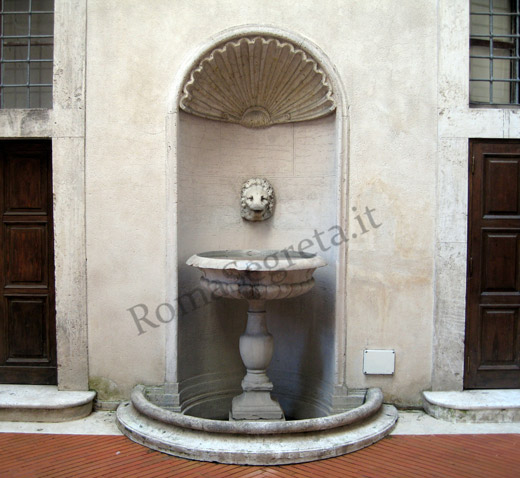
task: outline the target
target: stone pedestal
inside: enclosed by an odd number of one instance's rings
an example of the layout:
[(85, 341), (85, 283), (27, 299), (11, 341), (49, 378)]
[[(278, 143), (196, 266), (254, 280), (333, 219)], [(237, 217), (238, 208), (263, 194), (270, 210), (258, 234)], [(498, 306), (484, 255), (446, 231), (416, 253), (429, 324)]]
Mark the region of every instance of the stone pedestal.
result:
[(266, 372), (273, 355), (273, 337), (267, 330), (265, 306), (265, 300), (249, 300), (248, 318), (245, 332), (240, 338), (240, 353), (247, 372), (242, 382), (243, 393), (233, 399), (230, 419), (235, 420), (284, 420), (284, 413), (276, 399), (272, 398), (270, 392), (273, 388), (273, 384), (269, 379)]
[(314, 286), (313, 272), (319, 267), (325, 266), (326, 262), (314, 254), (283, 250), (223, 250), (196, 254), (188, 259), (187, 264), (199, 268), (202, 272), (201, 285), (215, 296), (247, 300), (249, 305), (246, 330), (240, 338), (240, 353), (247, 372), (242, 382), (243, 393), (233, 399), (230, 419), (234, 421), (273, 421), (284, 420), (284, 414), (278, 402), (271, 397), (272, 383), (269, 379), (266, 372), (273, 355), (273, 337), (268, 332), (266, 323), (265, 300), (293, 298), (307, 292)]

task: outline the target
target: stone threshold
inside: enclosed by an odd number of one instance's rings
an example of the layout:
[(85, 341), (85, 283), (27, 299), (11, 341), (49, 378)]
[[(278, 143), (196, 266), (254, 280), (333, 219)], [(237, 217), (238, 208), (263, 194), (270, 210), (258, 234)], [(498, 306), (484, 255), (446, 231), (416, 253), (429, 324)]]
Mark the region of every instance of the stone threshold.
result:
[(49, 422), (61, 422), (83, 418), (91, 413), (96, 392), (90, 391), (59, 391), (57, 386), (47, 385), (5, 385), (0, 385), (0, 421)]
[(423, 407), (428, 414), (436, 418), (453, 422), (484, 423), (503, 423), (520, 422), (520, 389), (505, 390), (499, 389), (497, 390), (477, 390), (455, 391), (423, 391)]

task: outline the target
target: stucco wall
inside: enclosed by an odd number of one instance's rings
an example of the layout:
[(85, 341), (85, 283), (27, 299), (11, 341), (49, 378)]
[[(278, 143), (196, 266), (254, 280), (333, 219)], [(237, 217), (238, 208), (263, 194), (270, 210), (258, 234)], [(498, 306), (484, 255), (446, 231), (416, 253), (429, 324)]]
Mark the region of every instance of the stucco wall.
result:
[[(181, 1), (153, 0), (149, 2), (90, 0), (87, 12), (86, 188), (88, 281), (89, 359), (91, 383), (104, 383), (106, 399), (126, 396), (135, 383), (161, 383), (165, 378), (165, 325), (154, 317), (155, 307), (164, 301), (166, 286), (165, 253), (165, 168), (166, 146), (165, 117), (173, 80), (188, 51), (218, 32), (240, 24), (268, 24), (297, 32), (317, 44), (334, 63), (348, 95), (350, 134), (348, 145), (348, 195), (350, 214), (349, 234), (358, 233), (349, 243), (347, 270), (348, 277), (347, 324), (347, 384), (351, 387), (381, 386), (388, 400), (406, 404), (419, 404), (420, 391), (431, 387), (434, 237), (437, 135), (437, 20), (436, 1), (366, 2), (269, 0)], [(396, 372), (392, 377), (366, 376), (362, 374), (362, 352), (364, 348), (396, 349)], [(141, 322), (144, 333), (140, 333), (128, 308), (144, 303), (149, 309), (148, 317), (157, 327)], [(368, 206), (378, 227), (371, 226), (366, 215), (361, 216), (368, 231), (363, 235), (357, 217)]]

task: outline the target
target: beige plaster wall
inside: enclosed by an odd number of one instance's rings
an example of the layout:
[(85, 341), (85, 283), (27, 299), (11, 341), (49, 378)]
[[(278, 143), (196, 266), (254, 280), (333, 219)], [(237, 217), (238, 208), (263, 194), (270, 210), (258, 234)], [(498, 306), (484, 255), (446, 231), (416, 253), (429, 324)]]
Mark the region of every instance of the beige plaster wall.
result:
[[(347, 297), (347, 384), (352, 387), (378, 386), (383, 389), (387, 401), (408, 405), (420, 403), (419, 392), (430, 387), (433, 295), (433, 251), (436, 161), (436, 19), (435, 2), (378, 2), (375, 9), (373, 2), (357, 2), (353, 11), (352, 36), (347, 43), (352, 50), (346, 63), (350, 69), (346, 82), (350, 105), (350, 117), (349, 198), (351, 207), (376, 209), (373, 216), (381, 226), (349, 243)], [(395, 375), (391, 376), (364, 376), (362, 372), (362, 353), (363, 349), (394, 349), (396, 353)], [(351, 228), (356, 227), (351, 211)], [(371, 41), (359, 41), (360, 37)]]
[[(349, 242), (347, 321), (347, 382), (350, 387), (381, 386), (388, 400), (406, 404), (418, 404), (420, 391), (430, 387), (433, 301), (433, 261), (436, 167), (436, 71), (437, 53), (436, 2), (391, 1), (311, 1), (266, 0), (139, 1), (89, 0), (87, 14), (86, 182), (89, 341), (90, 376), (108, 385), (106, 399), (126, 395), (135, 383), (158, 383), (164, 381), (164, 349), (166, 324), (159, 324), (153, 313), (165, 296), (165, 115), (172, 82), (188, 50), (224, 29), (247, 23), (268, 24), (294, 31), (312, 40), (326, 53), (336, 67), (348, 94), (350, 120), (348, 206), (358, 208), (350, 217), (349, 234), (360, 234)], [(397, 350), (396, 374), (390, 377), (362, 375), (362, 352), (364, 348), (391, 348)], [(145, 333), (139, 334), (128, 308), (140, 303), (148, 305), (150, 320), (159, 325), (156, 329), (142, 323)], [(363, 235), (356, 217), (368, 207), (379, 227), (368, 227), (368, 217), (362, 216), (369, 231)]]

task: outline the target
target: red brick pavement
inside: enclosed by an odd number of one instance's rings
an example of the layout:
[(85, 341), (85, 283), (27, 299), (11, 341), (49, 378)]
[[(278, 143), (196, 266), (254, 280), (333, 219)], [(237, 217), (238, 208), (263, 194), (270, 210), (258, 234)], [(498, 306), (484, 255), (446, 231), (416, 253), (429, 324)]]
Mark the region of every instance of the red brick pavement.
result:
[(191, 477), (232, 478), (247, 477), (350, 478), (458, 477), (473, 478), (520, 478), (520, 434), (464, 435), (389, 436), (374, 445), (351, 454), (330, 459), (294, 465), (274, 466), (243, 466), (218, 464), (185, 460), (160, 453), (139, 445), (122, 436), (61, 435), (0, 433), (0, 477), (50, 477), (55, 478), (78, 477), (167, 477), (186, 478)]

